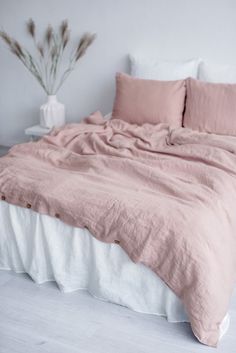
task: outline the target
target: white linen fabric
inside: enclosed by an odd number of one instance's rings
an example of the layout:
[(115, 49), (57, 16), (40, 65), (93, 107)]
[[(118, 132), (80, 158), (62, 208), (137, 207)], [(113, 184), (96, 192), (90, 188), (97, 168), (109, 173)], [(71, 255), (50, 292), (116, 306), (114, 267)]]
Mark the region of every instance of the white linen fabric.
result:
[(195, 59), (183, 61), (162, 61), (154, 59), (146, 58), (130, 55), (131, 69), (131, 75), (138, 78), (158, 80), (165, 81), (180, 80), (188, 78), (188, 77), (197, 78), (198, 74), (198, 67), (200, 63), (201, 59)]
[(203, 81), (215, 83), (236, 83), (236, 64), (235, 66), (231, 65), (211, 65), (204, 62), (201, 62), (199, 66), (199, 71), (198, 78)]
[[(27, 272), (35, 282), (40, 284), (49, 281), (55, 281), (63, 292), (70, 292), (82, 289), (89, 291), (92, 295), (100, 299), (128, 307), (134, 311), (164, 316), (171, 322), (183, 322), (188, 321), (182, 302), (162, 280), (148, 268), (141, 264), (136, 264), (132, 262), (121, 247), (116, 244), (109, 244), (101, 242), (92, 236), (88, 230), (69, 226), (58, 219), (37, 213), (31, 210), (12, 205), (2, 201), (0, 201), (0, 270), (12, 270), (16, 272)], [(229, 324), (229, 316), (227, 315), (221, 325), (221, 336), (227, 331)]]

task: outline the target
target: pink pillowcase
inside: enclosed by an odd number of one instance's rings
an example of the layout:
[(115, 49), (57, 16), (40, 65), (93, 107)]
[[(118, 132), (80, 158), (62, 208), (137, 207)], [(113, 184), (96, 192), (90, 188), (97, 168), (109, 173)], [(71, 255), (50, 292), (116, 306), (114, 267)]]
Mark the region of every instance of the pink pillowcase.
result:
[(168, 124), (174, 127), (178, 127), (182, 126), (182, 119), (186, 90), (185, 80), (171, 81), (160, 81), (135, 78), (125, 74), (119, 73), (116, 76), (116, 95), (113, 108), (112, 118), (122, 119), (130, 123), (134, 123), (140, 125), (147, 123), (155, 124), (162, 123)]
[(220, 84), (203, 82), (190, 78), (187, 81), (187, 91), (186, 108), (184, 116), (184, 127), (190, 128), (195, 130), (228, 135), (236, 135), (236, 84), (226, 84), (218, 83)]

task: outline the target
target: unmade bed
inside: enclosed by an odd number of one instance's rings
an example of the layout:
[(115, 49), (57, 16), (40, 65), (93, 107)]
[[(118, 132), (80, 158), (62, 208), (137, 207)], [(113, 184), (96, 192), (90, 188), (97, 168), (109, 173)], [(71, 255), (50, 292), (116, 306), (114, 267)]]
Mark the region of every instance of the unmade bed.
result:
[(230, 297), (235, 283), (236, 241), (235, 237), (236, 223), (234, 207), (236, 196), (236, 138), (196, 132), (184, 128), (172, 129), (164, 124), (139, 126), (116, 119), (105, 121), (99, 112), (79, 124), (72, 124), (56, 130), (52, 134), (39, 141), (15, 146), (0, 162), (0, 218), (2, 224), (0, 234), (0, 268), (28, 273), (38, 283), (54, 279), (62, 290), (69, 291), (85, 288), (96, 297), (127, 306), (134, 310), (165, 316), (171, 321), (190, 321), (194, 334), (203, 343), (215, 346), (227, 328), (229, 321), (227, 313)]

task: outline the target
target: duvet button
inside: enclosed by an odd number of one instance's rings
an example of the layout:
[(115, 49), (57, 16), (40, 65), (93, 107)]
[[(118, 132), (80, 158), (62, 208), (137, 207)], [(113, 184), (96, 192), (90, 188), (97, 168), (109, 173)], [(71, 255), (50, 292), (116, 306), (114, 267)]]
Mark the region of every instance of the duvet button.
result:
[(7, 199), (6, 198), (3, 194), (1, 197), (1, 201), (2, 199), (3, 201)]
[(26, 206), (29, 210), (31, 208), (31, 204), (28, 203)]
[(56, 218), (60, 218), (60, 216), (57, 212), (55, 215)]
[(120, 241), (118, 240), (114, 240), (115, 245), (116, 244), (120, 244)]

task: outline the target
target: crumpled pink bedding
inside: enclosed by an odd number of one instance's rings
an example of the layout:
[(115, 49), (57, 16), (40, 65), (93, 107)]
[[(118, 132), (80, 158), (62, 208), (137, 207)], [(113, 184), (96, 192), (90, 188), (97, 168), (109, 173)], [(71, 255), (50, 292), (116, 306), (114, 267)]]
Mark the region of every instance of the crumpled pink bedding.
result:
[(182, 300), (187, 311), (194, 334), (202, 343), (216, 347), (219, 337), (219, 326), (227, 312), (236, 277), (236, 138), (195, 132), (182, 128), (171, 130), (166, 124), (137, 126), (117, 119), (106, 121), (98, 111), (79, 124), (69, 124), (38, 141), (14, 146), (6, 156), (0, 159), (0, 195), (2, 200), (17, 205), (30, 208), (38, 212), (59, 218), (70, 225), (87, 228), (97, 238), (102, 241), (119, 243), (134, 262), (140, 262), (151, 268)]

